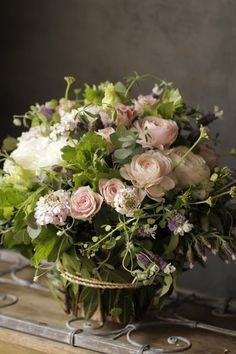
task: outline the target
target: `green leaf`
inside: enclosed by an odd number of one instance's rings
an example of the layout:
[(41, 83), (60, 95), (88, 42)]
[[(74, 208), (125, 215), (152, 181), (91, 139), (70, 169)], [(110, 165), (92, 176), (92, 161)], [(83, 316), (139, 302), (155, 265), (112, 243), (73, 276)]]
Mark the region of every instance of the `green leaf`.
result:
[(165, 255), (169, 255), (173, 253), (177, 247), (179, 243), (179, 235), (173, 233), (171, 236), (169, 243), (164, 253)]
[(160, 296), (161, 297), (167, 294), (169, 291), (173, 282), (172, 276), (170, 275), (166, 276), (165, 275), (164, 282), (164, 286), (163, 284)]
[(16, 207), (20, 205), (25, 199), (25, 192), (20, 191), (16, 189), (7, 187), (8, 188), (4, 188), (0, 189), (0, 208), (11, 207)]
[(157, 112), (164, 118), (169, 119), (173, 118), (173, 117), (175, 110), (173, 102), (163, 102), (158, 105)]
[(63, 160), (64, 160), (70, 164), (73, 164), (77, 162), (76, 155), (76, 149), (73, 147), (66, 145), (68, 146), (66, 146), (61, 149), (62, 153), (62, 156)]
[(41, 232), (39, 236), (34, 240), (35, 246), (35, 253), (32, 259), (32, 263), (33, 265), (37, 265), (43, 260), (47, 260), (53, 262), (59, 257), (59, 250), (61, 254), (67, 247), (68, 249), (68, 243), (67, 238), (63, 238), (56, 235), (56, 229), (54, 228), (48, 227), (44, 227)]
[(87, 292), (86, 296), (83, 301), (85, 315), (85, 319), (87, 320), (90, 319), (95, 312), (98, 308), (100, 301), (99, 297), (101, 296), (100, 293), (101, 292), (97, 289), (91, 288), (86, 288)]
[(126, 158), (132, 154), (132, 150), (130, 149), (118, 149), (117, 151), (116, 149), (113, 155), (115, 160), (117, 161), (126, 159)]
[(130, 295), (129, 295), (124, 292), (120, 295), (118, 304), (122, 311), (121, 315), (119, 317), (120, 321), (125, 324), (129, 322), (133, 319), (135, 313), (134, 308), (134, 304)]

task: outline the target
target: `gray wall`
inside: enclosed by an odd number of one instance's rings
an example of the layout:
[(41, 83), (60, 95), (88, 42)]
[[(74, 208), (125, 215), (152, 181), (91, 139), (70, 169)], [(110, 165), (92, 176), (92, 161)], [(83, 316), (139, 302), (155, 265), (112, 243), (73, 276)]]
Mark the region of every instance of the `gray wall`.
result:
[[(229, 0), (103, 0), (4, 0), (1, 3), (0, 21), (1, 45), (1, 83), (0, 96), (1, 118), (1, 138), (7, 133), (15, 133), (10, 124), (12, 113), (23, 113), (32, 102), (43, 101), (53, 96), (63, 95), (64, 89), (63, 76), (70, 74), (79, 78), (79, 82), (96, 82), (106, 79), (116, 80), (135, 71), (142, 73), (150, 73), (173, 82), (180, 88), (188, 103), (200, 106), (207, 111), (216, 103), (225, 110), (225, 122), (217, 125), (221, 130), (223, 145), (219, 150), (222, 154), (235, 144), (236, 112), (236, 1)], [(236, 295), (236, 265), (226, 266), (212, 256), (206, 271), (197, 269), (183, 277), (182, 284), (212, 294), (224, 295), (229, 294)], [(144, 83), (143, 90), (148, 89), (148, 85)], [(234, 165), (234, 160), (224, 159)]]

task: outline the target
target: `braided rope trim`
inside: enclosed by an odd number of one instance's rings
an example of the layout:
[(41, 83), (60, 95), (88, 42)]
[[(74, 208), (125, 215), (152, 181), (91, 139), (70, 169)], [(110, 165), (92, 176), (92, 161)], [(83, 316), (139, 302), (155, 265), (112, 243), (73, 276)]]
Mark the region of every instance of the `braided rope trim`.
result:
[(61, 276), (72, 283), (76, 283), (76, 284), (85, 286), (87, 287), (105, 289), (134, 289), (139, 288), (144, 286), (143, 283), (138, 282), (134, 284), (130, 283), (120, 283), (108, 282), (92, 278), (88, 279), (84, 278), (81, 277), (79, 273), (76, 273), (77, 275), (72, 274), (66, 271), (65, 269), (59, 261), (57, 264), (57, 270), (60, 272)]

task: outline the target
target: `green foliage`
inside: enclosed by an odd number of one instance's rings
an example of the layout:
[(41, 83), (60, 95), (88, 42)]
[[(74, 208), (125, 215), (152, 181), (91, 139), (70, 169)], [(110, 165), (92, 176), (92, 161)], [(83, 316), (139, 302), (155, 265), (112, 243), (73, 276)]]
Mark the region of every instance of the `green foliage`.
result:
[(111, 134), (111, 140), (112, 144), (116, 147), (116, 149), (113, 154), (113, 162), (123, 164), (129, 162), (132, 158), (134, 156), (143, 152), (142, 148), (140, 145), (136, 144), (137, 136), (133, 132), (129, 130), (123, 125), (119, 125), (116, 130), (115, 133)]
[(166, 86), (164, 90), (164, 92), (162, 96), (161, 103), (158, 105), (157, 112), (159, 114), (164, 118), (170, 119), (173, 118), (174, 114), (183, 107), (183, 100), (181, 95), (178, 89), (174, 89), (174, 88), (170, 86)]
[(59, 237), (56, 233), (56, 229), (53, 227), (43, 227), (41, 231), (39, 236), (33, 241), (34, 247), (34, 255), (31, 261), (33, 265), (39, 265), (41, 261), (46, 260), (50, 262), (54, 262), (59, 258), (61, 254), (67, 250), (70, 246), (70, 242), (67, 237)]

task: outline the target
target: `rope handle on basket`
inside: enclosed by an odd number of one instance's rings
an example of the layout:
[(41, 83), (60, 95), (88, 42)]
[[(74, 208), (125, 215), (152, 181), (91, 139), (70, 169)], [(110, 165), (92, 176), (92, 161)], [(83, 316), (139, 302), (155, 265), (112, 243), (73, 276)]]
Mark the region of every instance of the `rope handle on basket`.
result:
[(134, 289), (139, 288), (144, 286), (143, 283), (139, 282), (132, 284), (134, 283), (121, 283), (109, 282), (100, 280), (93, 278), (88, 279), (81, 277), (80, 273), (72, 274), (65, 270), (65, 269), (61, 263), (62, 262), (57, 262), (57, 270), (60, 272), (61, 276), (72, 283), (74, 283), (88, 287), (104, 289)]

